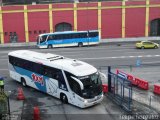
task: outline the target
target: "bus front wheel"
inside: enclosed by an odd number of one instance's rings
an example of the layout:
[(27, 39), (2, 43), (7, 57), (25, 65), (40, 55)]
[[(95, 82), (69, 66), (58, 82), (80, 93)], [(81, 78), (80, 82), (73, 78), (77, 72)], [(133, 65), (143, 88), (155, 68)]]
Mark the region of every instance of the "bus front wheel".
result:
[(21, 78), (21, 83), (24, 87), (27, 86), (26, 82), (24, 78)]
[(68, 100), (66, 95), (62, 93), (61, 92), (60, 99), (63, 103), (68, 103)]
[(48, 47), (46, 48), (51, 49), (52, 47), (52, 45), (48, 45)]

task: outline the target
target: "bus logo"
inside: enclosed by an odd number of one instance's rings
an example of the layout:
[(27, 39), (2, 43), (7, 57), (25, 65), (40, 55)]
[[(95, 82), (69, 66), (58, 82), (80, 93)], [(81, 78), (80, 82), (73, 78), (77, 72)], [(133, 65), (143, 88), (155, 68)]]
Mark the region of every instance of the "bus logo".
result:
[(44, 84), (43, 76), (39, 76), (33, 73), (32, 76), (33, 81), (36, 82), (40, 83), (42, 87)]

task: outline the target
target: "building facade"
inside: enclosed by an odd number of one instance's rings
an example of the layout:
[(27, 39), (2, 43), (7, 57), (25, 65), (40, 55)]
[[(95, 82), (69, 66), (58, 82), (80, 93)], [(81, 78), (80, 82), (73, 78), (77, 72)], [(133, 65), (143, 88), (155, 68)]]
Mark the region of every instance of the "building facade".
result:
[(66, 3), (45, 4), (33, 5), (20, 5), (4, 6), (0, 7), (0, 44), (14, 42), (36, 42), (36, 38), (39, 34), (49, 32), (61, 31), (72, 30), (76, 31), (89, 30), (99, 30), (101, 35), (101, 39), (110, 38), (118, 38), (133, 37), (156, 36), (160, 36), (160, 0), (149, 0), (143, 1), (137, 0), (139, 1), (117, 1), (98, 2)]

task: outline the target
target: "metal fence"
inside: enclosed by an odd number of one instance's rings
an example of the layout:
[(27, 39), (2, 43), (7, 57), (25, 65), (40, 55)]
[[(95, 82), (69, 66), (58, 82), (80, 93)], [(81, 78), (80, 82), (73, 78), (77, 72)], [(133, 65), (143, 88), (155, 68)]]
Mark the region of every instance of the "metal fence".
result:
[[(133, 94), (132, 99), (137, 102), (146, 106), (147, 108), (148, 106), (148, 110), (149, 108), (152, 112), (154, 110), (158, 113), (160, 113), (160, 96), (152, 95), (147, 95), (143, 93), (137, 93), (133, 92)], [(136, 107), (140, 104), (136, 104), (135, 102), (134, 106)]]
[[(149, 85), (149, 89), (148, 90), (144, 90), (140, 88), (136, 87), (138, 86), (133, 86), (133, 92), (132, 96), (133, 104), (133, 108), (140, 109), (144, 108), (147, 109), (146, 112), (150, 112), (148, 113), (155, 111), (156, 113), (160, 113), (160, 95), (158, 95), (154, 94), (154, 84), (160, 84), (160, 63), (157, 63), (153, 64), (141, 64), (137, 66), (138, 65), (119, 65), (111, 66), (111, 71), (114, 73), (116, 73), (117, 68), (118, 69), (143, 80), (148, 81)], [(101, 66), (103, 67), (99, 67), (99, 70), (105, 74), (107, 78), (108, 69), (107, 71), (107, 66)], [(127, 97), (128, 96), (127, 91), (126, 91), (124, 95)], [(108, 80), (104, 81), (101, 82), (105, 83), (108, 83)]]

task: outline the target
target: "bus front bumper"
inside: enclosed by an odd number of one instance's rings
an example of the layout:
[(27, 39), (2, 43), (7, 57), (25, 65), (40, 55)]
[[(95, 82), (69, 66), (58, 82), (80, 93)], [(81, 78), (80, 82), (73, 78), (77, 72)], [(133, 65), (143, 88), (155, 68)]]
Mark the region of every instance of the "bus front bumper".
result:
[(81, 108), (85, 108), (95, 105), (99, 103), (103, 100), (103, 94), (101, 95), (99, 95), (97, 100), (97, 98), (87, 100), (87, 98), (84, 103), (81, 107)]
[(38, 48), (43, 48), (41, 49), (46, 48), (49, 46), (45, 45), (37, 45)]

